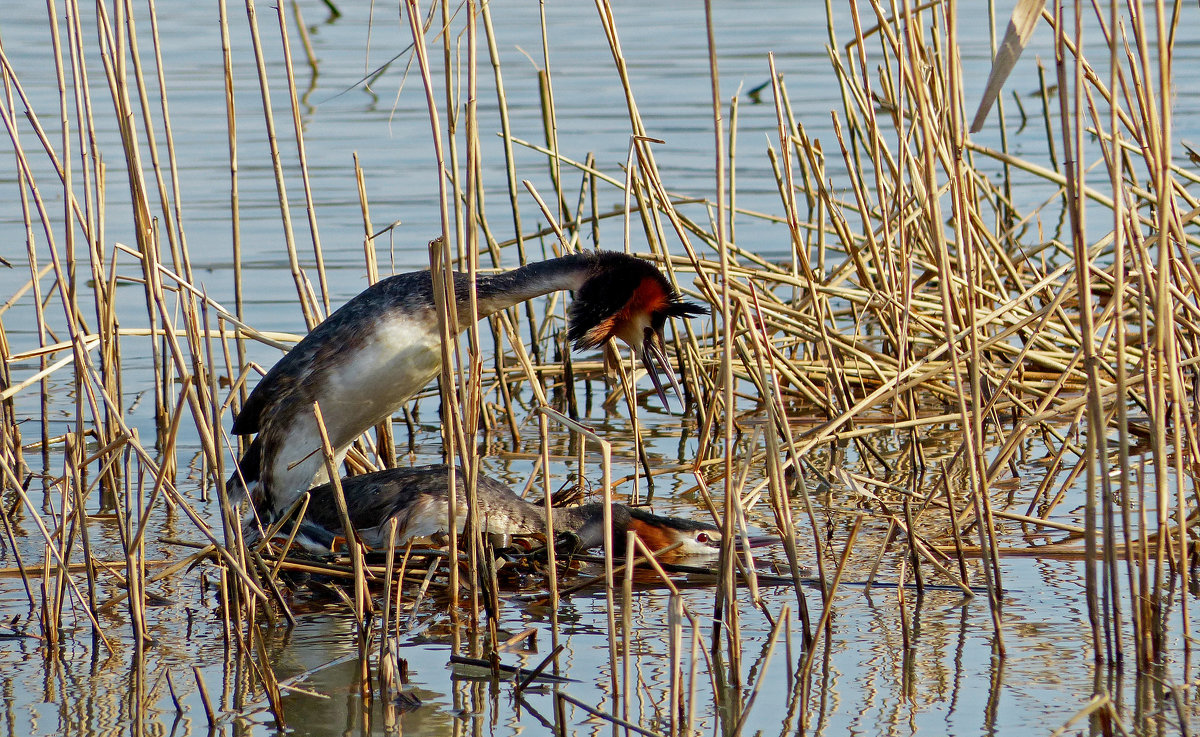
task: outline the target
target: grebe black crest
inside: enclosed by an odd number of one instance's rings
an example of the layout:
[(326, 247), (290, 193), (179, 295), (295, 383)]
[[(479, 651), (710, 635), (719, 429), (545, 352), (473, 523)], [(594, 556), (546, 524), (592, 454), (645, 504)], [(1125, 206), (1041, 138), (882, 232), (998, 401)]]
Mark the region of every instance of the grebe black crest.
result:
[[(392, 275), (367, 288), (325, 319), (269, 370), (246, 400), (232, 427), (233, 435), (257, 434), (226, 486), (234, 500), (249, 494), (259, 509), (275, 514), (289, 506), (299, 493), (324, 479), (324, 464), (313, 406), (318, 403), (339, 465), (350, 444), (364, 432), (388, 418), (435, 377), (440, 370), (441, 342), (430, 271)], [(654, 264), (620, 252), (584, 252), (547, 260), (498, 274), (478, 276), (475, 283), (477, 310), (481, 318), (527, 300), (556, 291), (571, 290), (577, 295), (569, 310), (568, 335), (578, 349), (593, 348), (615, 337), (625, 342), (643, 362), (663, 403), (667, 400), (658, 372), (665, 372), (672, 387), (681, 393), (663, 347), (663, 330), (668, 318), (705, 314), (705, 308), (683, 300)], [(471, 284), (467, 274), (453, 274), (460, 327), (466, 327)]]

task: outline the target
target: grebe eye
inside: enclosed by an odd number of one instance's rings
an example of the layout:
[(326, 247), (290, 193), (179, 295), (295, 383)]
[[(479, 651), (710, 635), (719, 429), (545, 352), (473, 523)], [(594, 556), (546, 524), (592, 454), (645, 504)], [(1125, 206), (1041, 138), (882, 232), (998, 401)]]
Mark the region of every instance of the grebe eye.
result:
[(696, 535), (696, 541), (699, 543), (707, 543), (711, 541), (707, 533), (701, 532)]

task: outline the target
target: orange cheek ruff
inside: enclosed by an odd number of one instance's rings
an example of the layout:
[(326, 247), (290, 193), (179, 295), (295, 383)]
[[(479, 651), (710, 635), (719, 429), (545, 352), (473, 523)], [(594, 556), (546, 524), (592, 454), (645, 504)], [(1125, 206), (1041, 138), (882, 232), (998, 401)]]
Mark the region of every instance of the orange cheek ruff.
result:
[(675, 543), (676, 539), (661, 527), (649, 525), (640, 520), (630, 519), (628, 529), (634, 531), (642, 542), (649, 550), (656, 552)]
[(602, 320), (589, 330), (585, 334), (579, 343), (585, 347), (596, 347), (602, 345), (607, 339), (613, 335), (616, 329), (618, 316), (614, 315)]
[(586, 333), (584, 339), (590, 345), (597, 346), (617, 334), (638, 315), (650, 315), (667, 309), (671, 304), (668, 292), (655, 279), (643, 278), (626, 303), (621, 309), (609, 317), (601, 321)]
[(645, 278), (634, 291), (625, 307), (619, 314), (619, 318), (629, 319), (635, 314), (652, 314), (666, 309), (670, 304), (669, 295), (662, 285), (653, 279)]

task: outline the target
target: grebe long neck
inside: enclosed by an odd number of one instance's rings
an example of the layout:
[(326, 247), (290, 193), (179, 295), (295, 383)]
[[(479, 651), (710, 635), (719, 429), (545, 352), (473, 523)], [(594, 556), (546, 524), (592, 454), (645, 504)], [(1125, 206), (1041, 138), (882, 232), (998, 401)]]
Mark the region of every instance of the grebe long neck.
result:
[[(604, 540), (604, 522), (603, 503), (594, 502), (574, 507), (556, 507), (551, 510), (555, 534), (569, 533), (575, 535), (578, 549), (583, 550), (602, 545)], [(625, 531), (628, 527), (630, 518), (629, 508), (615, 502), (611, 507), (613, 538), (615, 542), (623, 543)]]
[[(516, 269), (496, 274), (477, 276), (475, 286), (478, 316), (482, 318), (536, 297), (562, 290), (577, 291), (594, 271), (597, 264), (597, 257), (589, 253), (576, 253), (540, 262), (532, 263)], [(469, 318), (469, 279), (467, 274), (455, 273), (456, 296), (458, 303), (460, 326), (465, 327)]]

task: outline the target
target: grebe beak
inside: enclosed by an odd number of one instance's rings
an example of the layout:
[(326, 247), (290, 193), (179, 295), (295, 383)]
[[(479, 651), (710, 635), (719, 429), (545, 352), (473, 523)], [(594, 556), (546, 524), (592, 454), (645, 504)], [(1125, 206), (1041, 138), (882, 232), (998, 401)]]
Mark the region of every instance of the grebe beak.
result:
[[(763, 536), (749, 536), (744, 538), (740, 535), (734, 534), (734, 551), (740, 552), (749, 549), (759, 548), (769, 546), (780, 542), (780, 538), (776, 536), (765, 535)], [(705, 542), (715, 549), (720, 548), (720, 540), (719, 536), (715, 536)]]
[(742, 548), (746, 547), (751, 548), (756, 548), (768, 546), (780, 542), (780, 538), (775, 536), (750, 536), (744, 540), (739, 537), (737, 540), (737, 547)]
[(663, 348), (663, 339), (661, 333), (650, 327), (645, 327), (644, 332), (644, 339), (638, 351), (644, 367), (649, 374), (658, 396), (665, 406), (669, 409), (669, 403), (659, 374), (660, 370), (668, 377), (671, 387), (682, 405), (684, 401), (682, 390)]

